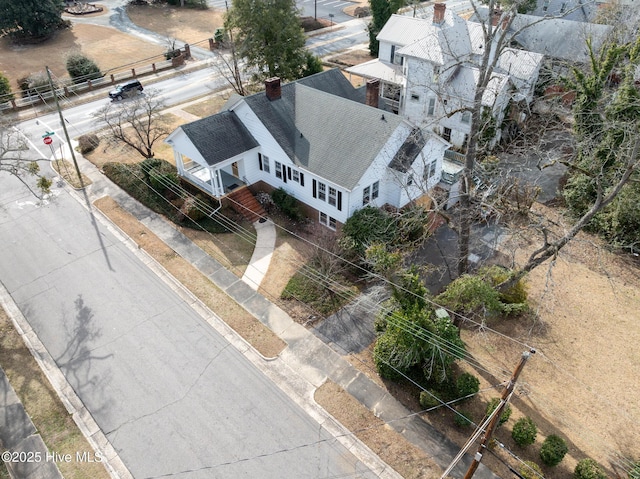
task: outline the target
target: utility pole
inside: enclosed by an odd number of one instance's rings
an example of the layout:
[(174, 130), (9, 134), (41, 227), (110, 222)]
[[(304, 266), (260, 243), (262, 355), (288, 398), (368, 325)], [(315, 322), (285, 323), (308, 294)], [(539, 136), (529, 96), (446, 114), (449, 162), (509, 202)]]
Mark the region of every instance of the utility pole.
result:
[(486, 445), (490, 440), (493, 433), (498, 424), (501, 414), (508, 402), (510, 397), (513, 392), (517, 380), (526, 362), (531, 355), (535, 353), (535, 348), (523, 353), (520, 360), (503, 392), (501, 399), (488, 426), (472, 462), (463, 479), (471, 479), (478, 467), (482, 458)]
[(440, 477), (440, 479), (446, 479), (451, 472), (467, 451), (480, 436), (484, 433), (483, 438), (474, 459), (467, 472), (464, 479), (471, 479), (480, 462), (484, 450), (494, 431), (497, 426), (499, 419), (512, 393), (519, 375), (530, 355), (536, 353), (533, 348), (528, 352), (524, 352), (509, 382), (505, 387), (500, 403), (476, 430), (468, 440)]
[(64, 118), (62, 114), (53, 82), (51, 77), (51, 73), (47, 65), (46, 70), (49, 83), (54, 99), (55, 103), (60, 119), (60, 120), (71, 155), (80, 184), (82, 185), (82, 178), (81, 173), (79, 169), (72, 145), (71, 144)]

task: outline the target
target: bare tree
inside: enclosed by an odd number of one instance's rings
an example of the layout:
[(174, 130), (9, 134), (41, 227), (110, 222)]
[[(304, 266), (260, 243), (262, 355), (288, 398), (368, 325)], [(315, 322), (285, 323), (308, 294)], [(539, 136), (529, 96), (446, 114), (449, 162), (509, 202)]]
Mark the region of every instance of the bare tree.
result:
[[(27, 142), (24, 136), (10, 120), (0, 118), (0, 172), (5, 172), (19, 179), (29, 190), (34, 196), (39, 197), (44, 194), (48, 193), (51, 185), (51, 180), (40, 174), (40, 169), (38, 164), (38, 160), (28, 160), (23, 158), (23, 153), (28, 150)], [(25, 178), (33, 176), (37, 178), (36, 185), (39, 191), (34, 190)]]
[(111, 102), (96, 112), (94, 116), (97, 120), (106, 125), (107, 138), (122, 142), (136, 150), (144, 158), (154, 158), (153, 148), (156, 142), (170, 133), (169, 125), (162, 115), (165, 104), (157, 90), (149, 89), (143, 94), (131, 99), (118, 102)]

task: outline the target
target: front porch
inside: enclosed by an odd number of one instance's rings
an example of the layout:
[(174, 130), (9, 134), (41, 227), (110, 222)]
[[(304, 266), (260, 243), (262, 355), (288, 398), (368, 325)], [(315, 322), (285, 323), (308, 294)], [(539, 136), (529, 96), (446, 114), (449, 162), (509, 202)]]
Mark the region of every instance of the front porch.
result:
[(246, 186), (246, 182), (233, 174), (238, 167), (231, 167), (232, 173), (227, 172), (223, 169), (211, 169), (192, 161), (184, 165), (181, 174), (183, 178), (206, 193), (217, 198), (222, 198), (243, 186)]

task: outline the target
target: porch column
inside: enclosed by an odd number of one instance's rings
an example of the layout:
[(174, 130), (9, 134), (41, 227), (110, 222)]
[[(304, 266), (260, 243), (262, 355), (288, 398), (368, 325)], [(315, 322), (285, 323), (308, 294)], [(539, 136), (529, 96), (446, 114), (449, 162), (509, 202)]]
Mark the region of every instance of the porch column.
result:
[(183, 160), (182, 155), (181, 153), (174, 149), (173, 151), (174, 155), (174, 159), (176, 164), (177, 171), (180, 176), (184, 176), (184, 172), (185, 172)]

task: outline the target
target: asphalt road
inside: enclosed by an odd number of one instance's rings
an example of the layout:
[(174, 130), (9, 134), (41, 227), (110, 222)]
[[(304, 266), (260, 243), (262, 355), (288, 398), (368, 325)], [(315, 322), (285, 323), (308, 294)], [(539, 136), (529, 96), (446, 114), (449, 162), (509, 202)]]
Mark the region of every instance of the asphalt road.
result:
[(54, 189), (55, 198), (46, 204), (38, 204), (16, 178), (0, 174), (0, 279), (76, 392), (135, 477), (216, 478), (284, 478), (375, 477), (364, 466), (188, 306), (102, 223), (64, 189)]

